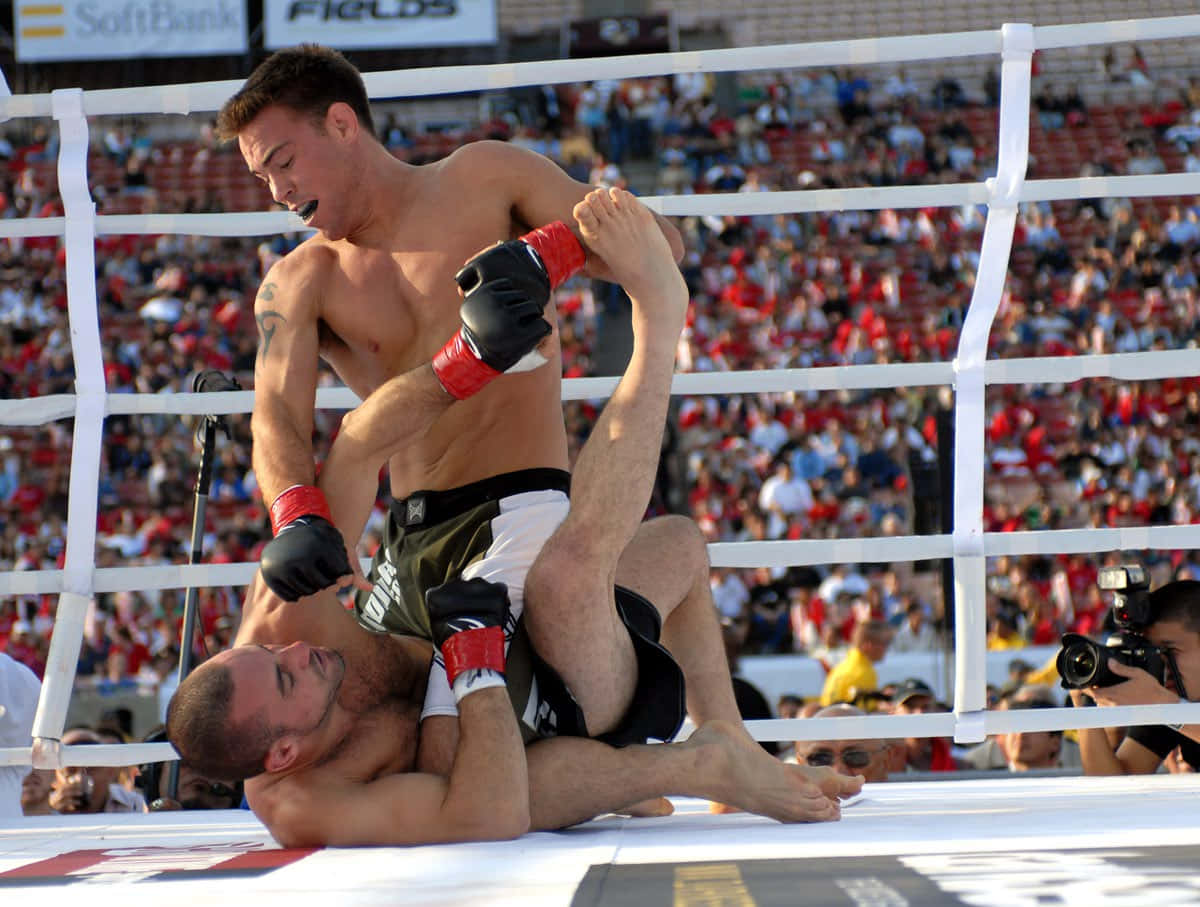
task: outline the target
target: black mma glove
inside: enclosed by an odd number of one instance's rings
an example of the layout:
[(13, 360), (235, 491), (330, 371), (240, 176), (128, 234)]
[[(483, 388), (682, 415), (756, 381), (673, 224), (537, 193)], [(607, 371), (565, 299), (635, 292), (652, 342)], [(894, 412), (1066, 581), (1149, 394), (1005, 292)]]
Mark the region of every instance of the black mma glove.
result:
[(479, 578), (464, 580), (459, 578), (429, 590), (425, 594), (434, 643), (443, 655), (448, 679), (457, 701), (477, 690), (504, 685), (505, 657), (504, 626), (509, 614), (509, 600), (504, 583), (493, 583)]
[(435, 357), (432, 365), (443, 387), (458, 400), (471, 396), (501, 373), (535, 369), (547, 360), (535, 351), (537, 344), (552, 330), (543, 313), (551, 290), (584, 265), (584, 251), (573, 233), (559, 221), (516, 240), (498, 244), (472, 258), (455, 276), (465, 297), (461, 311), (463, 326)]
[(465, 294), (476, 285), (499, 276), (517, 277), (531, 292), (537, 287), (544, 287), (547, 300), (549, 291), (557, 288), (585, 265), (585, 252), (575, 235), (562, 221), (556, 221), (541, 228), (531, 231), (518, 239), (500, 243), (478, 254), (462, 267), (455, 278)]
[(536, 352), (536, 345), (552, 331), (543, 314), (547, 295), (532, 297), (507, 277), (497, 277), (486, 283), (478, 284), (467, 295), (461, 310), (462, 326), (433, 359), (433, 369), (443, 387), (456, 399), (468, 398), (505, 371), (529, 371), (547, 361)]
[(332, 524), (330, 511), (322, 493), (314, 486), (294, 485), (280, 494), (270, 508), (274, 537), (263, 549), (259, 570), (268, 587), (286, 601), (294, 601), (329, 587), (352, 572), (342, 535)]

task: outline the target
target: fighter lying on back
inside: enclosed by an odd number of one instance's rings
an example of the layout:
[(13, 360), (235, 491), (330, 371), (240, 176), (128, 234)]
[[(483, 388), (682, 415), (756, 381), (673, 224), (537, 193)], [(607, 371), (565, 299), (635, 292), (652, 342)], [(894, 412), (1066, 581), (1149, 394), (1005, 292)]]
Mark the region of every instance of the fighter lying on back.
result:
[[(505, 663), (506, 689), (428, 677), (434, 653), (428, 637), (446, 638), (445, 596), (479, 600), (482, 612), (466, 615), (494, 625), (502, 596), (491, 582), (495, 557), (473, 561), (456, 582), (432, 593), (423, 634), (388, 635), (364, 633), (328, 591), (289, 606), (256, 585), (236, 647), (203, 665), (179, 688), (169, 719), (172, 740), (194, 764), (252, 774), (246, 792), (254, 809), (282, 843), (382, 844), (506, 837), (530, 828), (555, 828), (661, 795), (677, 794), (709, 798), (789, 822), (837, 818), (837, 798), (857, 791), (862, 781), (776, 761), (755, 744), (740, 724), (708, 586), (705, 542), (689, 519), (670, 517), (641, 523), (656, 469), (678, 339), (687, 306), (686, 289), (652, 217), (629, 193), (596, 191), (575, 209), (580, 231), (616, 270), (634, 302), (634, 349), (630, 364), (576, 463), (569, 512), (562, 492), (523, 492), (494, 521), (495, 546), (504, 549), (510, 528), (525, 520), (556, 524), (527, 576), (506, 588), (511, 608)], [(391, 450), (377, 441), (377, 432), (398, 443), (455, 404), (430, 366), (390, 381), (348, 417), (321, 475), (334, 522), (355, 542), (374, 494), (374, 476)], [(491, 629), (452, 655), (450, 672), (500, 668)], [(671, 735), (681, 722), (685, 678), (688, 709), (701, 728), (686, 743), (649, 747), (635, 741)], [(428, 706), (428, 691), (447, 683), (458, 706), (457, 718)], [(323, 647), (270, 644), (291, 639), (321, 640)], [(433, 509), (450, 506), (451, 498), (434, 495)], [(405, 619), (419, 618), (410, 600)]]

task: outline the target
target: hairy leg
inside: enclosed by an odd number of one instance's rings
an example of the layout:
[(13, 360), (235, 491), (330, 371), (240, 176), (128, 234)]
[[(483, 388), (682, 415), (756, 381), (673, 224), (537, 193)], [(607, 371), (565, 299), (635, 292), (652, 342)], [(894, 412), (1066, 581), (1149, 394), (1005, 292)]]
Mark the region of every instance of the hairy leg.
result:
[[(678, 661), (686, 677), (688, 713), (699, 728), (715, 721), (726, 729), (724, 733), (743, 737), (744, 743), (751, 740), (739, 714), (709, 581), (709, 564), (706, 545), (693, 521), (682, 517), (665, 517), (645, 523), (623, 555), (617, 572), (618, 582), (643, 594), (658, 607), (664, 618), (662, 642)], [(832, 769), (790, 764), (785, 771), (789, 777), (803, 776), (825, 791), (844, 796), (858, 792), (855, 784), (839, 785)], [(743, 755), (765, 778), (774, 777), (781, 763), (755, 743)], [(714, 811), (745, 808), (757, 809), (734, 803), (714, 803)]]
[(840, 817), (840, 799), (860, 792), (861, 781), (829, 771), (817, 780), (797, 766), (774, 759), (736, 727), (715, 720), (702, 725), (686, 742), (661, 745), (634, 745), (618, 749), (589, 739), (562, 737), (540, 741), (527, 748), (531, 796), (531, 824), (534, 829), (556, 828), (586, 820), (603, 812), (622, 811), (651, 814), (662, 804), (653, 798), (665, 796), (689, 796), (717, 801), (785, 822), (830, 821)]
[(686, 680), (688, 713), (696, 725), (714, 718), (736, 725), (741, 723), (709, 581), (709, 563), (705, 541), (693, 521), (685, 517), (671, 516), (645, 522), (620, 558), (616, 582), (642, 594), (658, 608), (664, 619), (662, 642), (679, 663)]
[(838, 797), (858, 792), (861, 781), (778, 762), (750, 739), (739, 719), (709, 588), (707, 552), (695, 527), (682, 518), (665, 518), (641, 525), (656, 471), (677, 344), (687, 306), (686, 288), (650, 213), (625, 193), (596, 191), (577, 207), (576, 215), (587, 243), (609, 263), (633, 300), (634, 349), (629, 366), (580, 455), (574, 473), (570, 514), (542, 550), (525, 583), (526, 621), (534, 646), (571, 686), (594, 734), (611, 728), (625, 711), (637, 676), (630, 637), (616, 615), (611, 584), (619, 578), (657, 604), (664, 616), (664, 641), (680, 661), (689, 683), (689, 707), (702, 719), (730, 716), (728, 721), (706, 721), (686, 745), (610, 748), (593, 741), (556, 737), (528, 749), (535, 827), (553, 827), (651, 798), (675, 793), (709, 798), (786, 821), (817, 821), (838, 818)]
[(630, 194), (619, 190), (594, 190), (575, 210), (586, 244), (608, 263), (632, 300), (634, 344), (629, 365), (579, 456), (574, 469), (570, 514), (544, 546), (525, 583), (526, 622), (535, 650), (562, 675), (584, 710), (590, 731), (597, 734), (613, 726), (625, 710), (636, 681), (636, 664), (628, 634), (617, 616), (612, 594), (619, 558), (641, 525), (656, 473), (677, 345), (688, 303), (687, 289), (653, 215)]

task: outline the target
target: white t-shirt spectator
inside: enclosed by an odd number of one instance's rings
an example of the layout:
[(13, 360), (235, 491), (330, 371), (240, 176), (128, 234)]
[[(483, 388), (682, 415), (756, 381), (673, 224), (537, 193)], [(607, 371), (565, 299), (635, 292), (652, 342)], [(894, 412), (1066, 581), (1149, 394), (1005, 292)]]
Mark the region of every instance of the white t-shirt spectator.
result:
[(1166, 169), (1164, 162), (1154, 151), (1148, 149), (1142, 153), (1133, 155), (1129, 160), (1127, 166), (1127, 172), (1131, 175), (1149, 175), (1165, 173)]
[(853, 597), (864, 596), (870, 587), (870, 583), (864, 576), (841, 565), (837, 565), (831, 574), (824, 579), (819, 586), (816, 593), (817, 597), (826, 602), (836, 602), (840, 594), (845, 593)]
[(749, 439), (751, 443), (767, 451), (774, 457), (789, 439), (788, 429), (776, 419), (768, 419), (754, 426), (749, 433)]
[(956, 143), (949, 148), (947, 154), (951, 166), (956, 172), (960, 172), (974, 165), (976, 156), (975, 149), (969, 145)]
[(1000, 475), (1021, 475), (1029, 473), (1028, 459), (1026, 453), (1016, 444), (1009, 443), (1005, 444), (997, 444), (992, 453), (992, 466)]
[(896, 99), (902, 99), (918, 95), (919, 91), (915, 83), (908, 77), (904, 71), (900, 70), (888, 78), (883, 89), (886, 94)]
[(1164, 230), (1171, 241), (1179, 245), (1184, 245), (1196, 242), (1200, 237), (1200, 228), (1194, 220), (1188, 219), (1168, 219), (1164, 225)]
[(714, 576), (711, 587), (714, 602), (721, 616), (727, 618), (734, 619), (743, 615), (749, 600), (748, 589), (737, 572), (731, 571), (719, 578)]
[[(32, 727), (41, 687), (40, 681), (31, 669), (0, 652), (0, 747), (29, 747), (32, 743)], [(29, 765), (0, 766), (0, 818), (23, 816), (20, 802), (22, 781), (30, 769)]]
[(182, 300), (176, 297), (168, 295), (156, 295), (148, 300), (139, 310), (139, 314), (143, 319), (166, 322), (172, 324), (176, 322), (182, 317), (184, 304)]
[(924, 135), (917, 126), (909, 122), (900, 121), (888, 128), (888, 142), (892, 148), (898, 148), (902, 146), (907, 146), (917, 151), (923, 150), (925, 142)]
[(1186, 146), (1200, 139), (1200, 125), (1191, 121), (1182, 121), (1164, 131), (1164, 137), (1167, 141)]
[(936, 632), (931, 624), (923, 619), (915, 631), (907, 617), (896, 630), (889, 648), (889, 653), (926, 652), (934, 651), (939, 647)]
[(765, 511), (776, 511), (788, 515), (808, 512), (813, 506), (814, 500), (810, 487), (806, 481), (795, 476), (785, 477), (777, 473), (765, 480), (759, 494), (759, 507)]

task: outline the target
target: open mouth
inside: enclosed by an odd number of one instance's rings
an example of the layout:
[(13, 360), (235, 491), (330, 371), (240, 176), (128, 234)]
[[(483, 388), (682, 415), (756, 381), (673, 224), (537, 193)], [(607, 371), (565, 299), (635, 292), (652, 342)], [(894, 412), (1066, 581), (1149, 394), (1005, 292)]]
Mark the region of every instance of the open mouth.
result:
[(319, 203), (314, 199), (297, 209), (297, 213), (306, 223), (312, 218), (316, 211)]

